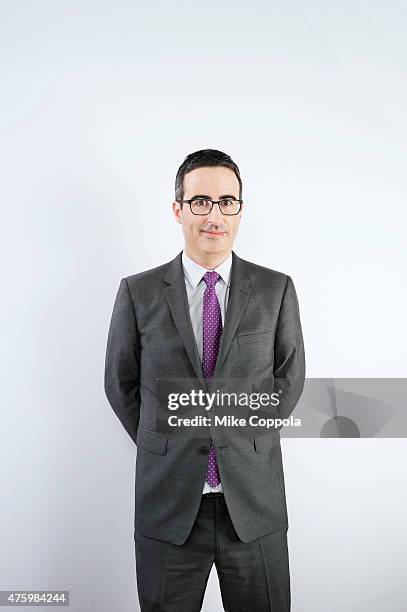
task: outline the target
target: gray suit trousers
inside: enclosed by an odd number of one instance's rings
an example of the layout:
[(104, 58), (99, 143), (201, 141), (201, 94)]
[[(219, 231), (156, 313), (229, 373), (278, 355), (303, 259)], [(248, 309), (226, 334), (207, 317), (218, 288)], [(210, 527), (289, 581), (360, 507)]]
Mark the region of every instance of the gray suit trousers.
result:
[(203, 494), (197, 517), (187, 541), (180, 545), (147, 537), (135, 532), (135, 546), (138, 590), (141, 612), (197, 612), (201, 610), (208, 578), (213, 564), (216, 568), (219, 580), (223, 607), (226, 612), (290, 612), (290, 580), (286, 528), (246, 543), (239, 539), (231, 521), (223, 493)]

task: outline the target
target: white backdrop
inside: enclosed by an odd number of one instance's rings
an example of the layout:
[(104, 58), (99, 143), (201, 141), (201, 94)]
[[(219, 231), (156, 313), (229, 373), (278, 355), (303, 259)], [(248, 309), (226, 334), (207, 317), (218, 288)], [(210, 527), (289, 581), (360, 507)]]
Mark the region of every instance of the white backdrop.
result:
[[(187, 154), (200, 148), (217, 148), (229, 153), (241, 168), (245, 208), (235, 249), (242, 258), (291, 274), (297, 288), (305, 339), (308, 377), (406, 377), (405, 270), (407, 98), (405, 73), (407, 13), (402, 2), (222, 2), (189, 3), (72, 1), (4, 2), (0, 3), (1, 129), (0, 145), (2, 224), (2, 465), (0, 589), (71, 589), (71, 612), (137, 611), (133, 540), (135, 448), (103, 395), (103, 368), (108, 325), (120, 278), (171, 260), (182, 248), (182, 234), (170, 211), (176, 170)], [(286, 440), (282, 441), (290, 524), (289, 535), (293, 612), (402, 612), (407, 596), (403, 571), (407, 561), (404, 481), (405, 439), (381, 440)], [(205, 612), (222, 611), (217, 580), (213, 571), (205, 598)]]

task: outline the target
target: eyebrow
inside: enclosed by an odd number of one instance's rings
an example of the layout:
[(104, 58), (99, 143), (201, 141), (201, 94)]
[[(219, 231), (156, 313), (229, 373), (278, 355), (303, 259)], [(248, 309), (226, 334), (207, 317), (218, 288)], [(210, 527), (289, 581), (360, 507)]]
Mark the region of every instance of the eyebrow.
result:
[[(212, 199), (211, 196), (202, 194), (198, 194), (193, 196), (189, 199), (201, 198), (206, 199)], [(239, 199), (234, 196), (234, 195), (226, 194), (228, 195), (223, 195), (218, 199), (222, 200), (228, 198), (235, 199)]]

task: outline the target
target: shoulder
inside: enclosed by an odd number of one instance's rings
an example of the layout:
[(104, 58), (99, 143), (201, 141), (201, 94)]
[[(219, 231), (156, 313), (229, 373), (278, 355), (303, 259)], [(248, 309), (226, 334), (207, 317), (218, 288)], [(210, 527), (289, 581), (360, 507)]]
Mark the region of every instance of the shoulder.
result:
[(130, 289), (131, 288), (138, 288), (149, 287), (153, 284), (159, 283), (168, 270), (171, 262), (168, 262), (152, 268), (148, 269), (144, 271), (126, 276), (125, 279)]
[(284, 289), (291, 280), (290, 276), (284, 272), (260, 265), (242, 258), (238, 257), (239, 263), (244, 267), (245, 273), (254, 286), (270, 287), (280, 287)]
[(168, 271), (169, 262), (140, 272), (123, 277), (121, 283), (131, 297), (134, 307), (138, 304), (150, 304), (154, 302), (163, 285), (162, 279)]

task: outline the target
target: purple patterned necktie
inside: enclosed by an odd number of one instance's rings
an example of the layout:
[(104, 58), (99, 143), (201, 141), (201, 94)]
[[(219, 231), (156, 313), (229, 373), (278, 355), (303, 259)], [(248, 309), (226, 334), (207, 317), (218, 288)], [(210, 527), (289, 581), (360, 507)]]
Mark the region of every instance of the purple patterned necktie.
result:
[[(215, 284), (219, 280), (220, 276), (216, 271), (206, 272), (203, 278), (206, 284), (203, 299), (203, 346), (202, 369), (205, 379), (211, 380), (214, 373), (222, 331), (222, 322), (220, 306), (215, 290)], [(207, 482), (212, 487), (219, 486), (220, 480), (216, 458), (215, 450), (211, 440), (208, 458), (208, 465), (206, 477)]]

